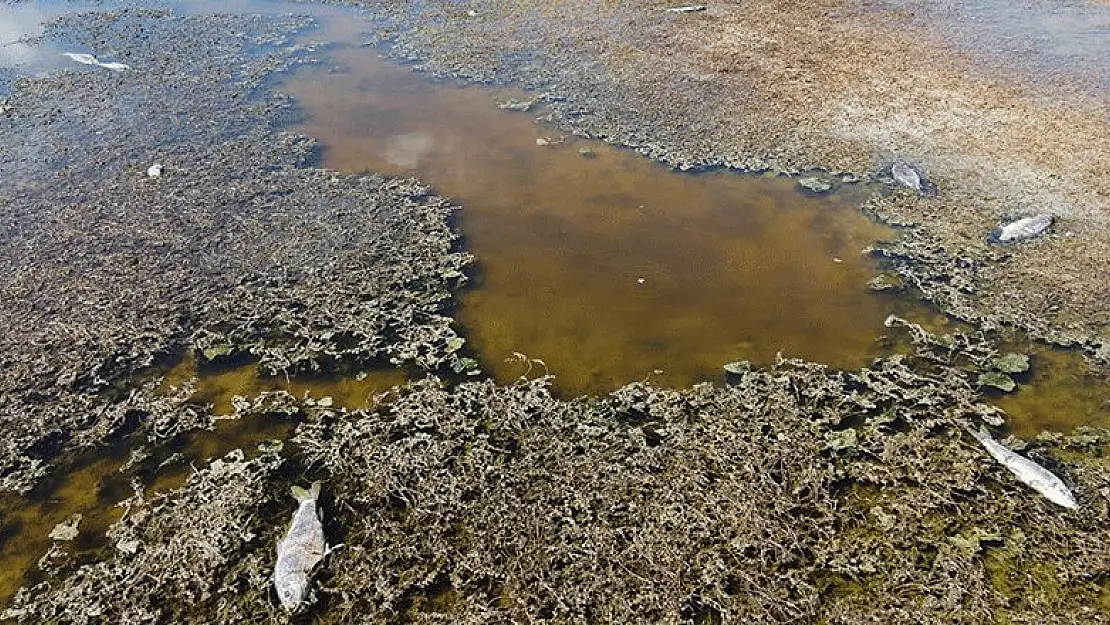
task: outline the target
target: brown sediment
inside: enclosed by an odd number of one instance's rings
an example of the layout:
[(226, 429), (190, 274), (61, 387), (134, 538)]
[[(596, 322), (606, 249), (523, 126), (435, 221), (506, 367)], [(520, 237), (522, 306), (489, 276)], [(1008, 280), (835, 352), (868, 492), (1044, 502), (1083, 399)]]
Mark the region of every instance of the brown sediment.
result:
[(511, 358), (517, 352), (543, 361), (556, 389), (567, 395), (608, 392), (628, 382), (650, 377), (654, 384), (681, 387), (699, 381), (722, 380), (722, 364), (741, 359), (768, 365), (781, 353), (848, 369), (863, 366), (882, 351), (875, 341), (893, 302), (869, 292), (866, 285), (876, 264), (860, 250), (895, 233), (860, 215), (846, 198), (871, 194), (826, 176), (837, 193), (807, 198), (793, 180), (746, 177), (730, 172), (679, 174), (607, 144), (561, 136), (558, 129), (533, 122), (546, 113), (537, 101), (524, 114), (499, 111), (496, 101), (530, 101), (520, 94), (430, 81), (378, 58), (374, 48), (347, 48), (329, 54), (326, 67), (304, 68), (282, 83), (281, 89), (294, 97), (308, 117), (297, 129), (320, 140), (327, 167), (352, 172), (367, 170), (417, 176), (465, 207), (458, 219), (467, 250), (477, 257), (477, 284), (463, 291), (454, 316), (485, 369), (501, 381), (510, 381), (526, 370)]
[[(672, 15), (659, 3), (605, 3), (581, 0), (557, 3), (480, 3), (465, 10), (445, 3), (424, 3), (418, 17), (393, 4), (400, 55), (415, 56), (431, 72), (524, 83), (570, 99), (555, 105), (558, 120), (575, 131), (626, 144), (676, 165), (723, 164), (742, 168), (796, 170), (814, 167), (861, 172), (876, 171), (895, 157), (909, 158), (940, 186), (939, 199), (902, 196), (871, 206), (882, 217), (916, 226), (907, 236), (905, 273), (926, 276), (954, 273), (968, 279), (961, 289), (927, 278), (924, 293), (951, 313), (990, 326), (1018, 326), (1053, 342), (1082, 345), (1091, 355), (1105, 356), (1108, 290), (1099, 269), (1109, 255), (1110, 161), (1106, 100), (1079, 87), (1045, 94), (1041, 86), (1018, 74), (976, 72), (974, 59), (920, 26), (912, 14), (859, 2), (718, 2), (702, 12)], [(1047, 211), (1060, 217), (1054, 233), (1042, 241), (1000, 250), (987, 246), (986, 233), (1005, 218)]]

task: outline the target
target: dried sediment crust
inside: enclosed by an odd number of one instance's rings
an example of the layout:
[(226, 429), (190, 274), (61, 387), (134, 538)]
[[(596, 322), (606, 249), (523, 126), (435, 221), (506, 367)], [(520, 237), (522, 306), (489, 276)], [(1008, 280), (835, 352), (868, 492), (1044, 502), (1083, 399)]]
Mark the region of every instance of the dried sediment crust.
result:
[[(819, 167), (834, 171), (875, 172), (899, 156), (914, 161), (940, 186), (939, 198), (917, 198), (901, 193), (870, 208), (882, 218), (913, 226), (904, 235), (909, 249), (929, 247), (944, 254), (912, 255), (903, 270), (924, 277), (946, 273), (966, 274), (970, 289), (962, 294), (938, 284), (924, 294), (941, 304), (959, 298), (967, 307), (948, 311), (989, 326), (1015, 325), (1053, 342), (1079, 345), (1110, 360), (1110, 291), (1100, 269), (1110, 257), (1110, 175), (1110, 119), (1104, 94), (1093, 94), (1082, 86), (1032, 84), (1028, 77), (980, 72), (968, 57), (924, 30), (913, 13), (885, 9), (868, 2), (744, 0), (711, 3), (706, 11), (677, 16), (661, 11), (668, 3), (613, 3), (590, 0), (551, 3), (522, 0), (511, 3), (422, 3), (418, 12), (408, 3), (388, 3), (398, 55), (433, 73), (524, 84), (550, 93), (552, 119), (578, 132), (615, 141), (682, 168), (712, 165), (793, 172)], [(986, 234), (1005, 219), (1041, 213), (1057, 215), (1059, 224), (1046, 239), (998, 254), (988, 248)], [(992, 266), (967, 272), (968, 266)]]
[[(272, 121), (290, 113), (287, 98), (258, 89), (266, 78), (291, 66), (299, 57), (288, 46), (258, 55), (254, 47), (281, 43), (307, 19), (236, 16), (175, 16), (165, 12), (121, 11), (65, 17), (48, 32), (96, 50), (112, 50), (135, 68), (127, 72), (76, 72), (17, 83), (0, 126), (0, 204), (4, 205), (0, 234), (0, 431), (0, 490), (28, 490), (60, 451), (100, 441), (121, 428), (141, 427), (158, 439), (207, 423), (207, 417), (184, 418), (169, 427), (155, 426), (161, 400), (150, 393), (130, 398), (115, 385), (182, 349), (220, 347), (227, 351), (252, 352), (271, 370), (315, 369), (385, 358), (435, 367), (454, 334), (443, 311), (469, 257), (453, 249), (455, 237), (447, 223), (454, 208), (415, 181), (338, 174), (311, 167), (313, 141), (273, 130)], [(164, 166), (160, 177), (146, 175), (154, 161)]]
[[(1104, 430), (1037, 443), (1030, 453), (1075, 485), (1082, 508), (1065, 513), (1022, 485), (987, 455), (965, 429), (998, 412), (978, 402), (973, 382), (980, 366), (998, 355), (974, 335), (934, 336), (909, 323), (891, 321), (915, 343), (913, 354), (890, 358), (852, 375), (797, 361), (782, 361), (772, 370), (747, 372), (729, 389), (703, 385), (677, 392), (633, 384), (602, 398), (563, 401), (551, 397), (545, 379), (505, 386), (478, 381), (449, 388), (433, 378), (402, 388), (375, 412), (306, 407), (294, 443), (336, 502), (323, 508), (332, 539), (346, 545), (331, 555), (310, 600), (309, 619), (320, 624), (383, 622), (722, 622), (883, 623), (1099, 622), (1098, 604), (1110, 563), (1110, 480), (1098, 455), (1110, 450), (1110, 437)], [(249, 463), (231, 457), (197, 473), (185, 487), (151, 503), (129, 502), (132, 510), (110, 533), (117, 546), (102, 563), (82, 564), (58, 555), (47, 581), (21, 592), (9, 614), (19, 622), (87, 623), (93, 614), (115, 623), (142, 615), (155, 621), (245, 623), (266, 619), (278, 605), (266, 577), (291, 506), (271, 455)], [(275, 398), (284, 413), (293, 407), (287, 395)]]

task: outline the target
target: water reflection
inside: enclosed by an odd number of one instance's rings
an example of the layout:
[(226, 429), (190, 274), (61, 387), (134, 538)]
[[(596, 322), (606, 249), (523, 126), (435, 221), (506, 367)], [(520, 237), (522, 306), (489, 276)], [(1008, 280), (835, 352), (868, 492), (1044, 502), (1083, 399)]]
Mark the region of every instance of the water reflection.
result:
[(19, 4), (0, 4), (0, 68), (10, 68), (31, 65), (41, 61), (46, 55), (42, 46), (30, 43), (44, 33), (44, 25), (48, 18), (48, 14), (34, 6)]
[(327, 166), (348, 171), (372, 170), (420, 177), (462, 205), (461, 226), (468, 249), (479, 259), (475, 285), (464, 293), (456, 317), (488, 371), (503, 382), (523, 372), (520, 362), (504, 362), (516, 351), (544, 361), (556, 377), (556, 389), (569, 394), (605, 392), (630, 381), (649, 377), (658, 384), (678, 386), (721, 377), (721, 364), (740, 358), (770, 364), (779, 351), (845, 368), (863, 366), (882, 350), (875, 342), (893, 305), (865, 288), (874, 266), (859, 250), (893, 233), (863, 217), (845, 197), (806, 198), (798, 192), (793, 180), (743, 177), (725, 171), (696, 175), (674, 173), (635, 154), (600, 143), (568, 138), (533, 121), (543, 110), (509, 113), (496, 105), (526, 94), (429, 82), (405, 68), (382, 61), (374, 50), (352, 46), (334, 51), (334, 67), (315, 67), (300, 72), (282, 87), (297, 98), (311, 119), (300, 130), (323, 141)]

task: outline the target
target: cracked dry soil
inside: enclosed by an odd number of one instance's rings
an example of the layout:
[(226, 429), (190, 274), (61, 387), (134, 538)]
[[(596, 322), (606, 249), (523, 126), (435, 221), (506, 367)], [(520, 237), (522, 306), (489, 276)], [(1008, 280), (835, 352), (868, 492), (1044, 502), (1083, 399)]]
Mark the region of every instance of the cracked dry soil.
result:
[[(55, 544), (0, 618), (23, 623), (287, 622), (269, 588), (274, 546), (289, 512), (288, 484), (310, 475), (327, 481), (328, 537), (347, 546), (332, 555), (299, 622), (524, 622), (1089, 623), (1110, 621), (1110, 476), (1103, 461), (1110, 439), (1102, 430), (1038, 438), (1026, 451), (1074, 484), (1083, 506), (1061, 513), (987, 459), (965, 428), (1001, 423), (1001, 411), (982, 403), (975, 379), (998, 353), (981, 333), (938, 337), (906, 324), (913, 350), (851, 373), (793, 360), (737, 377), (729, 387), (665, 391), (634, 384), (603, 398), (553, 399), (545, 381), (445, 383), (433, 376), (398, 389), (379, 409), (354, 411), (311, 405), (284, 393), (263, 394), (242, 407), (240, 417), (296, 413), (302, 422), (285, 456), (231, 454), (197, 470), (183, 487), (158, 495), (134, 494), (96, 557)], [(265, 87), (270, 76), (312, 56), (290, 40), (309, 20), (294, 17), (182, 16), (165, 11), (123, 10), (60, 18), (51, 36), (121, 57), (141, 73), (75, 72), (16, 83), (0, 126), (2, 232), (0, 347), (0, 475), (4, 491), (27, 492), (70, 451), (122, 435), (165, 440), (184, 429), (210, 426), (210, 410), (127, 383), (183, 351), (253, 354), (270, 371), (343, 371), (384, 359), (436, 369), (452, 351), (449, 299), (469, 258), (454, 248), (449, 205), (415, 181), (344, 175), (313, 168), (313, 142), (279, 130), (293, 113), (288, 101)], [(841, 55), (889, 83), (904, 75), (872, 46), (926, 45), (905, 35), (865, 30), (885, 13), (837, 5), (857, 36), (849, 46), (816, 20), (831, 3), (748, 4), (745, 21), (717, 3), (701, 25), (660, 18), (659, 4), (578, 2), (474, 4), (474, 17), (456, 5), (423, 4), (419, 23), (407, 3), (375, 6), (405, 55), (420, 56), (432, 70), (560, 89), (553, 121), (626, 144), (677, 164), (724, 163), (746, 168), (875, 170), (874, 119), (846, 129), (815, 113), (830, 103), (856, 103), (816, 62), (788, 89), (795, 62)], [(925, 163), (943, 191), (936, 201), (899, 195), (871, 206), (879, 214), (917, 224), (889, 251), (904, 274), (947, 310), (991, 328), (1009, 322), (1050, 340), (1079, 343), (1096, 356), (1105, 324), (1093, 279), (1074, 263), (1068, 289), (1045, 290), (1064, 279), (1054, 259), (1101, 251), (1100, 188), (1090, 169), (1074, 168), (1060, 186), (1039, 177), (1060, 171), (1052, 147), (1036, 153), (1030, 189), (1060, 201), (1062, 228), (1044, 242), (1001, 252), (985, 246), (978, 233), (1024, 195), (1007, 174), (1021, 149), (982, 147), (987, 174), (970, 172), (942, 144), (904, 139), (896, 149)], [(796, 45), (774, 47), (776, 29), (789, 25)], [(145, 176), (152, 161), (166, 165), (162, 178)], [(911, 82), (894, 89), (909, 98), (921, 85)], [(861, 109), (886, 120), (870, 99)]]

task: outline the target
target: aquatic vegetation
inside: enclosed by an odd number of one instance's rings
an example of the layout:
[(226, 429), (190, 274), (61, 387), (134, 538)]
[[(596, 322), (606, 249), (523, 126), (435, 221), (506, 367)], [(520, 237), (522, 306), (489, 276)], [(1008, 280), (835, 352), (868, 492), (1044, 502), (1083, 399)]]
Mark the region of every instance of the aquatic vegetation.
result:
[[(915, 349), (855, 373), (835, 372), (811, 363), (786, 359), (773, 368), (744, 371), (727, 389), (704, 384), (680, 392), (635, 383), (604, 397), (564, 401), (551, 396), (548, 377), (503, 385), (478, 380), (450, 386), (432, 377), (395, 390), (391, 399), (374, 410), (349, 411), (286, 403), (305, 417), (291, 444), (300, 451), (290, 458), (334, 486), (334, 501), (325, 501), (328, 539), (347, 545), (332, 554), (308, 614), (317, 623), (435, 620), (469, 623), (540, 620), (675, 621), (689, 617), (772, 622), (790, 619), (844, 623), (1063, 619), (1096, 599), (1110, 559), (1110, 503), (1103, 493), (1110, 483), (1101, 454), (1110, 450), (1105, 432), (1036, 441), (1023, 453), (1060, 456), (1086, 504), (1066, 517), (992, 461), (966, 430), (991, 413), (974, 388), (975, 362), (997, 356), (974, 336), (955, 334), (945, 339), (903, 322)], [(102, 563), (59, 562), (47, 581), (21, 592), (9, 614), (20, 622), (85, 622), (85, 606), (111, 621), (133, 613), (185, 622), (254, 623), (279, 609), (270, 584), (274, 550), (290, 514), (285, 484), (302, 480), (300, 471), (280, 472), (276, 455), (249, 461), (233, 456), (197, 472), (184, 487), (150, 503), (129, 500), (130, 511), (110, 533), (117, 546)], [(201, 514), (212, 539), (194, 543), (189, 527)], [(165, 575), (164, 601), (152, 604), (145, 590)], [(132, 593), (103, 592), (109, 578), (135, 583)], [(157, 555), (191, 562), (187, 570)]]
[[(276, 47), (311, 22), (306, 17), (182, 16), (163, 11), (63, 15), (49, 30), (93, 50), (127, 41), (130, 61), (149, 69), (139, 72), (84, 72), (21, 82), (10, 97), (19, 112), (0, 126), (0, 150), (4, 155), (5, 254), (0, 255), (0, 295), (6, 304), (0, 323), (0, 427), (0, 490), (28, 491), (64, 453), (138, 430), (158, 441), (211, 422), (208, 414), (175, 410), (184, 401), (158, 397), (156, 382), (134, 388), (133, 381), (157, 371), (184, 351), (196, 350), (212, 361), (247, 354), (271, 372), (360, 370), (386, 359), (435, 369), (448, 356), (447, 343), (456, 336), (444, 311), (470, 257), (452, 248), (456, 236), (446, 224), (455, 208), (417, 182), (370, 175), (344, 176), (308, 166), (316, 146), (308, 139), (272, 129), (271, 121), (289, 113), (289, 99), (257, 88), (265, 78), (302, 61), (304, 53)], [(156, 159), (170, 175), (149, 177), (148, 165)], [(24, 150), (31, 137), (48, 153)]]

